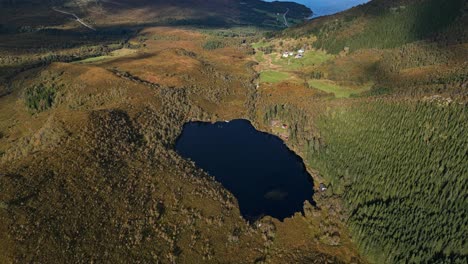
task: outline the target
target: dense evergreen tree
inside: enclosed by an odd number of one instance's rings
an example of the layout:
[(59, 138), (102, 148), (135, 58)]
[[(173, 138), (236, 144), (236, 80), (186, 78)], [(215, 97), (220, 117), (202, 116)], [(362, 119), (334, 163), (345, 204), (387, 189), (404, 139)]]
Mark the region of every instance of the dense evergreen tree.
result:
[[(394, 1), (390, 3), (382, 1), (373, 1), (359, 10), (362, 14), (355, 15), (351, 11), (349, 15), (325, 22), (317, 27), (311, 29), (309, 33), (317, 34), (318, 40), (313, 44), (317, 48), (322, 48), (333, 53), (337, 53), (341, 51), (346, 47), (353, 51), (365, 48), (392, 48), (399, 47), (404, 44), (428, 38), (439, 32), (443, 31), (459, 17), (463, 9), (464, 0), (423, 0), (407, 3), (404, 1)], [(362, 27), (362, 18), (368, 21)]]
[(422, 101), (394, 101), (386, 99), (378, 99), (335, 106), (311, 122), (311, 113), (289, 105), (275, 105), (265, 110), (265, 123), (278, 118), (290, 124), (291, 144), (302, 147), (302, 153), (310, 167), (318, 170), (329, 186), (329, 192), (343, 197), (349, 210), (349, 225), (362, 251), (376, 263), (466, 263), (468, 259), (468, 247), (466, 239), (468, 224), (466, 217), (468, 213), (468, 140), (465, 133), (468, 129), (468, 111), (465, 103), (453, 102), (438, 96)]
[(468, 213), (468, 139), (465, 134), (468, 129), (468, 115), (466, 105), (438, 100), (432, 102), (404, 103), (385, 102), (383, 100), (350, 107), (345, 107), (334, 110), (320, 118), (318, 125), (326, 144), (320, 148), (313, 138), (306, 146), (307, 156), (311, 166), (318, 169), (329, 182), (332, 191), (337, 194), (342, 194), (350, 211), (349, 224), (363, 251), (378, 263), (465, 263), (468, 259), (468, 247), (466, 239), (468, 224), (466, 217)]

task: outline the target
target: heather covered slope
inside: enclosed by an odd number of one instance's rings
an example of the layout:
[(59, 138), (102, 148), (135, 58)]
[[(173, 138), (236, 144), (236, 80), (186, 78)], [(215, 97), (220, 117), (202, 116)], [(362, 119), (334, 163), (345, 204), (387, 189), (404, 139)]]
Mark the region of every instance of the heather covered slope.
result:
[(61, 0), (57, 1), (39, 1), (35, 0), (23, 1), (8, 1), (2, 0), (0, 3), (2, 15), (0, 22), (3, 28), (13, 30), (17, 27), (22, 27), (26, 26), (36, 28), (61, 25), (65, 23), (69, 26), (78, 26), (70, 21), (72, 17), (59, 13), (51, 8), (54, 8), (75, 14), (97, 28), (121, 25), (175, 25), (208, 26), (249, 25), (276, 28), (284, 28), (284, 22), (282, 16), (276, 15), (279, 13), (283, 14), (289, 7), (290, 11), (288, 17), (290, 24), (299, 23), (312, 13), (306, 6), (290, 2), (286, 3), (282, 2), (268, 3), (258, 0), (239, 1), (235, 0), (209, 0), (201, 1), (197, 0), (169, 1), (157, 0), (153, 1), (145, 0), (138, 0), (134, 1), (124, 0), (74, 1)]
[[(255, 77), (250, 58), (250, 47), (240, 44), (244, 37), (222, 38), (219, 31), (197, 31), (168, 27), (156, 27), (143, 30), (128, 42), (141, 42), (137, 49), (122, 49), (117, 55), (99, 56), (72, 63), (55, 63), (23, 71), (9, 80), (10, 93), (0, 97), (0, 223), (0, 263), (25, 262), (65, 263), (70, 262), (101, 262), (124, 263), (132, 262), (191, 263), (248, 263), (261, 262), (284, 263), (290, 261), (320, 263), (331, 261), (336, 263), (363, 262), (342, 223), (330, 216), (340, 209), (331, 203), (322, 211), (306, 202), (304, 216), (299, 213), (283, 222), (267, 217), (250, 224), (241, 217), (235, 198), (210, 176), (176, 153), (173, 147), (184, 123), (193, 120), (213, 121), (249, 117), (253, 109), (254, 86), (251, 82)], [(208, 48), (214, 40), (223, 44), (215, 49)]]
[[(248, 26), (258, 30), (285, 29), (283, 13), (289, 10), (287, 18), (290, 25), (302, 22), (304, 17), (309, 16), (311, 11), (304, 6), (293, 3), (268, 3), (258, 0), (251, 0), (243, 2), (230, 0), (222, 1), (211, 0), (207, 1), (188, 0), (184, 1), (150, 1), (144, 0), (130, 1), (126, 0), (106, 1), (88, 1), (48, 0), (44, 1), (34, 0), (20, 0), (16, 1), (0, 0), (0, 80), (22, 70), (47, 64), (57, 61), (70, 61), (102, 55), (106, 55), (116, 49), (132, 47), (136, 42), (127, 41), (140, 30), (149, 26), (182, 26), (204, 28)], [(0, 82), (0, 94), (5, 93), (4, 82)]]

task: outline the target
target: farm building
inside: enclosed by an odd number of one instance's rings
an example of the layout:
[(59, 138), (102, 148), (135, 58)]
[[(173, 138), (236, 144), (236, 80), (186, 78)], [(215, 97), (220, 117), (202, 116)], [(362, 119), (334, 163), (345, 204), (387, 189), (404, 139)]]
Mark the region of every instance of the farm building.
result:
[(320, 191), (323, 192), (327, 190), (327, 186), (323, 183), (320, 183), (319, 188)]

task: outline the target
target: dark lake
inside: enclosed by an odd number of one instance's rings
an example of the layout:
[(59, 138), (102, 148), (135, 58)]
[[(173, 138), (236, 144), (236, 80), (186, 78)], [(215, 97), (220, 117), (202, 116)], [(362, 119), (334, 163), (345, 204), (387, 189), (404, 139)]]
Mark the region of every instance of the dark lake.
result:
[(281, 139), (272, 135), (258, 131), (246, 120), (234, 120), (230, 122), (207, 123), (201, 122), (192, 122), (185, 124), (183, 131), (176, 143), (176, 150), (182, 156), (195, 162), (197, 166), (208, 172), (237, 198), (242, 215), (249, 220), (254, 220), (263, 215), (269, 215), (281, 220), (301, 211), (305, 200), (312, 201), (313, 185), (311, 177), (307, 172), (301, 158), (287, 148)]

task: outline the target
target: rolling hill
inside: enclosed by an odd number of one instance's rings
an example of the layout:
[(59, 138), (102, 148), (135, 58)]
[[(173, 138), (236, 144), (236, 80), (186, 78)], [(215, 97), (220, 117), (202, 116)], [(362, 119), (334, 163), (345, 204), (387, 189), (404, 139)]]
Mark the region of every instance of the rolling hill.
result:
[(39, 1), (35, 0), (25, 1), (16, 1), (2, 0), (0, 3), (2, 15), (0, 22), (4, 29), (14, 30), (18, 27), (25, 27), (38, 28), (46, 26), (56, 26), (65, 23), (69, 25), (72, 17), (56, 12), (53, 8), (76, 14), (79, 17), (84, 19), (97, 28), (101, 27), (139, 25), (179, 25), (202, 26), (218, 26), (246, 25), (263, 26), (273, 28), (284, 28), (284, 21), (276, 13), (283, 13), (289, 8), (291, 12), (289, 17), (292, 24), (300, 22), (305, 18), (311, 15), (311, 11), (305, 6), (291, 2), (287, 3), (282, 2), (268, 3), (258, 0), (239, 1), (235, 0), (209, 0), (205, 1), (193, 0), (168, 1), (158, 0), (138, 0), (132, 1), (126, 0), (70, 1), (66, 0), (52, 1)]
[[(236, 263), (305, 261), (319, 263), (330, 261), (342, 263), (363, 261), (342, 224), (329, 219), (320, 229), (318, 219), (327, 218), (328, 211), (321, 212), (308, 203), (306, 217), (299, 213), (283, 222), (267, 217), (251, 224), (241, 217), (235, 197), (205, 172), (196, 167), (194, 163), (181, 158), (173, 148), (184, 123), (193, 120), (214, 121), (250, 117), (248, 106), (254, 90), (250, 42), (257, 37), (257, 31), (250, 28), (190, 29), (179, 27), (144, 27), (121, 41), (86, 30), (69, 29), (75, 34), (55, 33), (57, 38), (65, 38), (56, 46), (37, 47), (34, 42), (24, 47), (19, 39), (11, 39), (9, 47), (2, 46), (2, 66), (12, 70), (1, 84), (7, 91), (0, 96), (0, 239), (0, 263), (23, 262), (66, 263), (70, 262), (215, 263), (221, 262)], [(41, 62), (27, 67), (23, 63), (35, 60)], [(16, 37), (26, 33), (9, 33)], [(46, 52), (46, 61), (41, 53)]]
[[(466, 263), (468, 259), (466, 236), (468, 232), (468, 141), (465, 135), (468, 128), (468, 83), (467, 3), (461, 0), (376, 0), (338, 14), (302, 22), (311, 11), (298, 4), (260, 1), (143, 0), (79, 1), (0, 0), (0, 263), (88, 263), (92, 262), (189, 263)], [(242, 218), (236, 198), (210, 175), (176, 153), (174, 145), (185, 123), (193, 120), (211, 122), (248, 118), (257, 129), (274, 134), (279, 133), (274, 124), (284, 124), (280, 132), (286, 135), (284, 143), (302, 158), (315, 183), (314, 204), (304, 203), (303, 211), (282, 221), (266, 216), (252, 223)], [(284, 51), (306, 50), (301, 58), (283, 58)], [(289, 22), (298, 24), (286, 30), (281, 17), (289, 7)], [(70, 15), (58, 12), (53, 8), (76, 15), (97, 30), (85, 27)], [(328, 189), (319, 192), (320, 182)]]
[(425, 40), (443, 42), (452, 44), (465, 43), (467, 39), (466, 32), (463, 28), (467, 21), (466, 12), (466, 1), (460, 0), (439, 1), (434, 0), (409, 1), (405, 0), (391, 1), (376, 0), (336, 15), (316, 19), (299, 27), (284, 31), (285, 35), (296, 36), (307, 34), (315, 34), (318, 38), (313, 47), (324, 49), (335, 54), (341, 51), (346, 47), (351, 51), (374, 48), (383, 49), (396, 48), (409, 43)]

